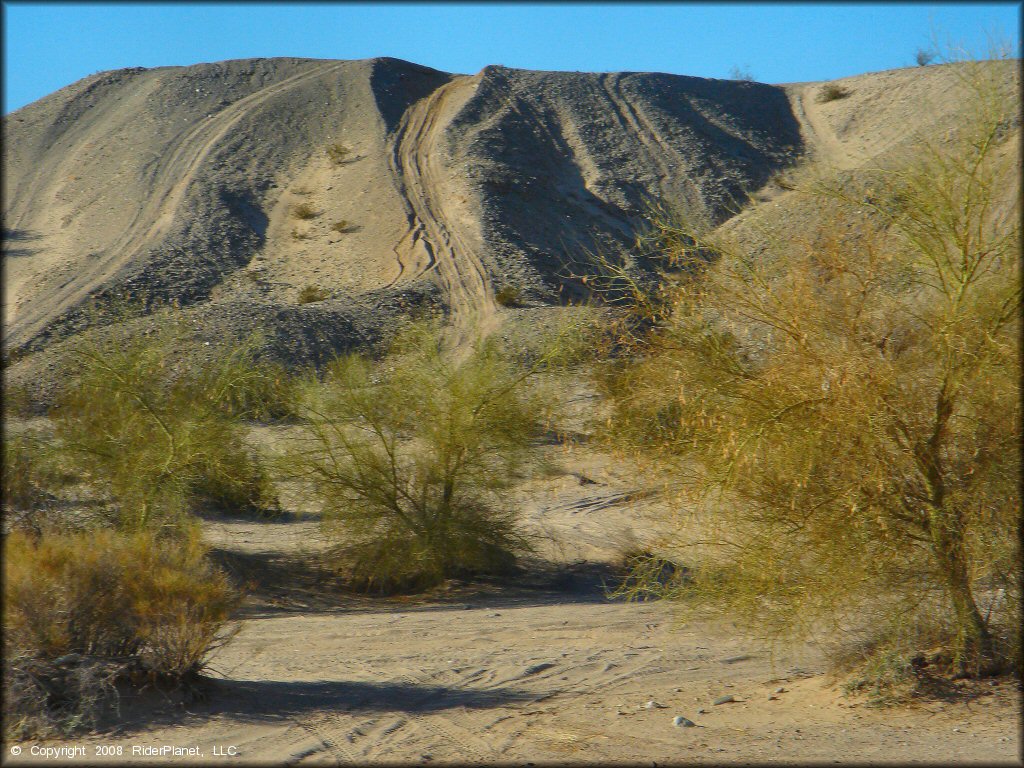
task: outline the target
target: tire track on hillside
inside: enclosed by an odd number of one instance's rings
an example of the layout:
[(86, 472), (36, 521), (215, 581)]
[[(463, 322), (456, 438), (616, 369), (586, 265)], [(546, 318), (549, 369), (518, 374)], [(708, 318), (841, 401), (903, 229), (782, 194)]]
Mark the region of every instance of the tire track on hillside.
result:
[[(168, 159), (161, 163), (151, 187), (154, 192), (139, 209), (119, 239), (106, 251), (107, 255), (56, 292), (48, 314), (55, 317), (87, 295), (91, 285), (103, 275), (111, 275), (166, 233), (189, 187), (204, 163), (218, 144), (241, 120), (267, 101), (308, 80), (340, 69), (345, 62), (332, 62), (304, 71), (245, 96), (219, 112), (196, 123), (177, 139)], [(38, 332), (39, 319), (27, 319), (32, 334)]]
[(650, 162), (657, 167), (660, 181), (664, 188), (664, 182), (673, 177), (673, 172), (665, 158), (670, 149), (665, 144), (658, 133), (625, 96), (621, 89), (622, 73), (606, 73), (601, 76), (600, 83), (616, 114), (624, 124), (628, 132), (635, 136), (644, 150)]
[(497, 312), (490, 283), (482, 261), (461, 231), (461, 226), (446, 205), (445, 173), (442, 152), (445, 130), (462, 105), (472, 96), (478, 81), (475, 77), (457, 76), (406, 110), (392, 139), (389, 163), (410, 208), (408, 232), (396, 248), (401, 274), (406, 271), (406, 264), (400, 253), (411, 257), (413, 248), (420, 243), (426, 248), (429, 259), (411, 279), (434, 270), (448, 301), (454, 325), (466, 331), (475, 319), (484, 323)]
[(864, 152), (852, 152), (845, 143), (840, 140), (835, 132), (821, 113), (821, 107), (811, 96), (817, 94), (820, 83), (803, 87), (795, 98), (791, 99), (795, 114), (802, 128), (806, 130), (805, 143), (812, 146), (819, 161), (826, 164), (834, 164), (837, 169), (850, 170), (861, 166), (869, 158)]
[[(224, 109), (194, 125), (178, 142), (169, 159), (161, 165), (158, 176), (153, 185), (155, 190), (164, 189), (163, 193), (150, 199), (119, 241), (117, 247), (126, 248), (134, 244), (134, 253), (166, 232), (188, 188), (215, 147), (241, 120), (270, 99), (306, 81), (342, 68), (344, 61), (326, 64), (301, 72), (240, 99)], [(138, 230), (151, 216), (153, 220), (145, 232), (140, 234)]]

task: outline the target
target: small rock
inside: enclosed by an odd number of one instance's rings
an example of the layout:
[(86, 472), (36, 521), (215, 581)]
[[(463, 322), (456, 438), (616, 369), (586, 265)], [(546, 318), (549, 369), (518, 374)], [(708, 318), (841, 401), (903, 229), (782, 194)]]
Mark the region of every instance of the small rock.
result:
[(703, 708), (696, 709), (698, 714), (706, 714), (707, 712), (707, 710)]
[(752, 656), (745, 654), (733, 656), (721, 660), (721, 663), (727, 664), (731, 664), (736, 663), (742, 661), (749, 660)]
[(695, 727), (696, 724), (692, 721), (685, 717), (680, 715), (673, 718), (673, 725), (677, 727)]
[(648, 700), (644, 706), (647, 709), (653, 709), (657, 708), (659, 709), (667, 707), (653, 700)]
[(779, 694), (789, 692), (783, 687), (779, 687), (773, 691), (774, 694)]
[(729, 694), (719, 697), (713, 701), (713, 705), (721, 705), (727, 703), (735, 702), (736, 700), (734, 695)]
[(70, 653), (55, 659), (53, 663), (58, 666), (61, 666), (80, 663), (82, 660), (82, 656), (77, 653)]
[(769, 695), (768, 698), (769, 701), (774, 701), (779, 700), (777, 696), (775, 695)]

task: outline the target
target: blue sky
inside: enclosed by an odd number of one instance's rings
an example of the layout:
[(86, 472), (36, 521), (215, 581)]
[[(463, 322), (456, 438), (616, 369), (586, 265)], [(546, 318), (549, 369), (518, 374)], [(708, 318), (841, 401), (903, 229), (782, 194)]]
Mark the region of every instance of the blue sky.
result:
[(1019, 3), (905, 4), (754, 4), (662, 3), (658, 4), (344, 3), (167, 3), (44, 3), (4, 2), (4, 114), (94, 72), (131, 66), (183, 65), (235, 58), (283, 56), (348, 59), (390, 55), (452, 72), (475, 73), (488, 64), (535, 69), (597, 71), (651, 71), (724, 78), (740, 68), (762, 82), (777, 83), (827, 79), (911, 65), (917, 49), (930, 47), (934, 31), (943, 45), (952, 42), (983, 54), (993, 33), (1019, 48)]

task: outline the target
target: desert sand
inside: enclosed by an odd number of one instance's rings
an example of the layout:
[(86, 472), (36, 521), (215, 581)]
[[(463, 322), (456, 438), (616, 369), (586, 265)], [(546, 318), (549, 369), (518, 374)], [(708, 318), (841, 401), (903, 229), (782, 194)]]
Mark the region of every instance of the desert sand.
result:
[[(292, 518), (282, 522), (209, 521), (206, 535), (222, 563), (253, 587), (241, 613), (239, 634), (211, 658), (208, 700), (188, 703), (158, 692), (120, 701), (123, 722), (103, 735), (44, 743), (49, 746), (123, 747), (123, 756), (109, 763), (243, 762), (247, 764), (488, 763), (664, 764), (686, 762), (1020, 763), (1019, 686), (1008, 681), (966, 683), (957, 694), (904, 707), (879, 709), (843, 695), (820, 650), (811, 645), (770, 649), (746, 637), (743, 626), (726, 622), (679, 623), (670, 603), (609, 600), (601, 581), (612, 580), (623, 545), (651, 534), (647, 518), (660, 504), (654, 496), (636, 500), (636, 478), (619, 463), (583, 446), (550, 448), (561, 472), (521, 487), (525, 522), (539, 536), (538, 564), (513, 581), (455, 584), (424, 597), (369, 598), (336, 592), (310, 564), (326, 545), (313, 512), (291, 495)], [(203, 758), (131, 757), (132, 747), (198, 746)], [(22, 756), (8, 764), (33, 762), (26, 742)], [(691, 720), (694, 727), (674, 726), (677, 715)]]

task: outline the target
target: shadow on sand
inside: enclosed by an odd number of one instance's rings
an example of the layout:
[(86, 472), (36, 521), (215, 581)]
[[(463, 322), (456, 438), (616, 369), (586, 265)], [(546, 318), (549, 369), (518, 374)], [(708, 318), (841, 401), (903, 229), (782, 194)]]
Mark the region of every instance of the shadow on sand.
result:
[(482, 709), (502, 707), (544, 698), (547, 694), (509, 689), (481, 690), (407, 682), (335, 681), (323, 680), (281, 681), (258, 681), (206, 678), (200, 682), (191, 702), (182, 704), (180, 698), (152, 691), (141, 694), (121, 694), (120, 711), (125, 717), (110, 720), (108, 726), (122, 734), (181, 724), (191, 718), (225, 717), (248, 723), (270, 723), (291, 720), (324, 711), (366, 714), (385, 712), (424, 714), (457, 708)]
[(441, 586), (420, 594), (372, 596), (348, 590), (344, 581), (315, 557), (304, 558), (265, 552), (245, 552), (215, 548), (209, 554), (249, 595), (236, 617), (247, 620), (297, 613), (307, 614), (399, 611), (404, 613), (422, 611), (485, 609), (567, 604), (596, 604), (609, 602), (608, 592), (621, 582), (624, 572), (611, 564), (597, 562), (553, 563), (542, 560), (524, 561), (516, 574), (498, 577), (478, 577), (472, 580), (452, 579)]

